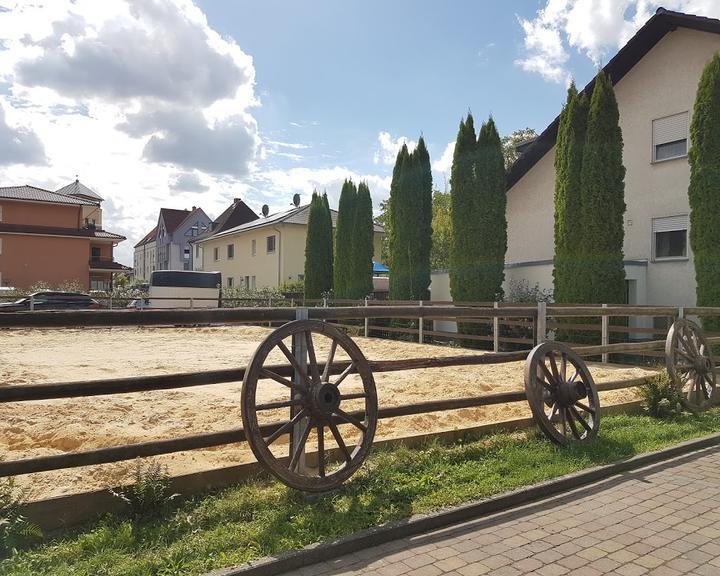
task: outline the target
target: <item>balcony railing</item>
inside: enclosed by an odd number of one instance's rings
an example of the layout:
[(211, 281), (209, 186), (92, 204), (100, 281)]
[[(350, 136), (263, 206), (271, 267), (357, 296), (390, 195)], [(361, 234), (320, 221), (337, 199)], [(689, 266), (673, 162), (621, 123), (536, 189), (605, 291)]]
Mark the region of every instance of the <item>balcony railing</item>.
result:
[(99, 257), (97, 258), (91, 258), (89, 261), (89, 265), (91, 269), (114, 270), (124, 270), (128, 268), (110, 258), (105, 258)]

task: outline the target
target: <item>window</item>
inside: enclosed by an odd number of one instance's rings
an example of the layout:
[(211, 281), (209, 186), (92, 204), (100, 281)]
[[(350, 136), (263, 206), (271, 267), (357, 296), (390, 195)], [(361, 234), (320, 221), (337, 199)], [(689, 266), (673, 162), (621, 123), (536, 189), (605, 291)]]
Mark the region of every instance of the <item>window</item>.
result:
[(266, 250), (268, 254), (276, 252), (275, 251), (276, 238), (273, 234), (273, 236), (268, 236), (266, 239), (266, 245), (267, 249)]
[(244, 282), (246, 290), (250, 288), (250, 276), (245, 276)]
[(255, 256), (256, 254), (256, 241), (254, 238), (251, 243), (251, 252), (252, 256)]
[(652, 124), (653, 149), (652, 158), (654, 162), (672, 159), (686, 156), (688, 149), (688, 112), (682, 112), (682, 113), (654, 120)]
[(213, 256), (215, 261), (218, 261), (219, 259), (219, 248), (217, 247), (216, 246), (213, 250)]
[(687, 239), (688, 219), (687, 215), (676, 216), (661, 218), (656, 218), (652, 220), (653, 241), (653, 260), (683, 259), (687, 258)]
[(2, 221), (3, 214), (2, 213), (2, 205), (0, 205), (0, 221)]
[(234, 285), (234, 278), (232, 277), (227, 277), (227, 287), (232, 288)]
[(200, 247), (199, 244), (195, 246), (195, 257), (198, 258), (199, 258)]
[(185, 248), (184, 249), (184, 259), (188, 260), (189, 258), (190, 260), (191, 253), (190, 249), (191, 248), (187, 247)]
[(251, 288), (253, 291), (256, 287), (256, 278), (257, 277), (253, 276), (251, 278)]
[(183, 270), (190, 270), (190, 263), (188, 262), (184, 262), (183, 265)]
[(227, 246), (227, 258), (229, 259), (233, 259), (234, 257), (234, 244), (230, 244), (228, 245)]
[(91, 247), (91, 258), (94, 260), (100, 259), (101, 255), (101, 248), (99, 247)]

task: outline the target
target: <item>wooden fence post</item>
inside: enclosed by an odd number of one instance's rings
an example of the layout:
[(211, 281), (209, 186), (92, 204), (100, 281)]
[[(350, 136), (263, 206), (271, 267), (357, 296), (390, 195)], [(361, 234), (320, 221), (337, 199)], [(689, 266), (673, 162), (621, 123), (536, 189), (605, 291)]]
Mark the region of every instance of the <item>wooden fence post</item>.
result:
[(684, 317), (684, 307), (679, 307), (677, 316), (679, 319), (683, 319)]
[(538, 302), (537, 309), (536, 336), (536, 345), (546, 341), (547, 337), (547, 302)]
[[(499, 343), (500, 333), (499, 335), (500, 329), (500, 320), (498, 316), (494, 316), (493, 319), (493, 352), (499, 352), (500, 342)], [(499, 308), (499, 302), (494, 302), (493, 306), (495, 310)]]
[[(424, 319), (422, 315), (419, 317), (418, 330), (418, 340), (420, 344), (424, 344)], [(419, 302), (419, 306), (421, 307), (423, 306), (423, 302), (421, 299)]]
[[(292, 353), (296, 360), (301, 370), (307, 371), (307, 344), (304, 333), (292, 336)], [(290, 433), (289, 452), (289, 457), (291, 458), (299, 441), (301, 440), (306, 427), (310, 424), (307, 418), (302, 418), (298, 423), (294, 425)], [(304, 448), (300, 456), (297, 471), (302, 474), (307, 471), (307, 462)], [(308, 309), (304, 307), (295, 309), (295, 320), (308, 320)], [(296, 372), (293, 377), (293, 381), (300, 386), (304, 386), (305, 382), (300, 374)], [(290, 391), (290, 399), (300, 400), (303, 398), (299, 392)], [(291, 418), (295, 416), (298, 411), (303, 407), (295, 404), (290, 410)]]
[[(364, 321), (364, 335), (365, 337), (369, 337), (369, 319), (366, 314)], [(364, 306), (368, 308), (368, 299), (367, 296), (364, 300)]]
[[(601, 320), (601, 345), (604, 346), (609, 344), (609, 316), (605, 315), (602, 315)], [(602, 353), (602, 363), (608, 363), (609, 359), (609, 353)], [(606, 304), (602, 304), (602, 308), (606, 308), (609, 306)]]

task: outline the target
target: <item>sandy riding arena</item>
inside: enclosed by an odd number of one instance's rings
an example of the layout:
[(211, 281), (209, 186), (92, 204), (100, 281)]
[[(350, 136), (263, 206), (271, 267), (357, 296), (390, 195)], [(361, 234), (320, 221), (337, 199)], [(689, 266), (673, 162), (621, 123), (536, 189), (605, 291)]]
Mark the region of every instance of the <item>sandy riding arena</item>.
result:
[[(211, 327), (207, 328), (135, 328), (31, 330), (0, 330), (0, 385), (9, 386), (49, 382), (59, 382), (233, 368), (245, 365), (261, 340), (270, 332), (266, 327)], [(0, 404), (0, 458), (7, 460), (62, 453), (222, 430), (241, 426), (239, 382), (172, 390), (57, 400)], [(506, 364), (418, 370), (375, 375), (380, 407), (438, 399), (474, 396), (486, 393), (519, 390), (523, 387), (522, 362)], [(377, 438), (401, 437), (436, 430), (449, 430), (531, 415), (525, 402), (384, 420), (379, 423)], [(34, 499), (123, 484), (134, 463), (120, 463), (48, 472), (20, 477), (20, 482), (30, 488)], [(251, 461), (253, 456), (245, 443), (157, 457), (174, 475)], [(467, 350), (376, 339), (354, 338), (369, 360), (382, 360), (469, 354)], [(597, 382), (637, 377), (649, 373), (638, 368), (591, 365), (591, 372)], [(601, 392), (601, 402), (607, 404), (634, 400), (633, 391)], [(287, 398), (287, 389), (270, 381), (262, 381), (264, 398)], [(318, 358), (324, 360), (330, 346), (318, 341)], [(283, 361), (279, 352), (273, 360)]]

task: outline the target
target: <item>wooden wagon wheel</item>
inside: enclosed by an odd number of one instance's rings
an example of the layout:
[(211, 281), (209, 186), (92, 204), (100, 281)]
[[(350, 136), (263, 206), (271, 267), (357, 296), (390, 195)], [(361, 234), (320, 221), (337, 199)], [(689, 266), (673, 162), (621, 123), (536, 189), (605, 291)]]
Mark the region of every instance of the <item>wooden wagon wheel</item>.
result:
[(716, 398), (716, 381), (714, 369), (714, 362), (710, 348), (700, 327), (693, 322), (685, 319), (677, 319), (667, 333), (665, 351), (667, 371), (675, 387), (681, 392), (682, 402), (687, 409), (695, 412), (707, 409), (713, 404)]
[[(297, 320), (284, 325), (273, 332), (260, 344), (246, 370), (241, 396), (243, 425), (249, 445), (258, 461), (288, 486), (304, 491), (320, 492), (337, 488), (359, 468), (369, 453), (377, 423), (377, 395), (373, 376), (368, 362), (359, 348), (346, 334), (326, 323), (310, 320)], [(289, 399), (283, 402), (257, 402), (258, 382), (263, 378), (270, 379), (287, 387)], [(289, 380), (266, 368), (268, 355), (275, 349), (279, 350), (294, 369), (295, 377)], [(257, 413), (289, 407), (289, 415), (270, 433), (261, 431)], [(317, 460), (314, 469), (302, 465), (304, 449), (312, 432), (317, 446)], [(291, 438), (288, 456), (276, 455), (271, 449), (280, 437), (289, 434)], [(340, 349), (349, 360), (347, 367), (338, 375), (331, 375), (331, 368)], [(315, 355), (320, 335), (329, 345), (329, 352), (325, 363), (321, 365)], [(290, 337), (304, 345), (305, 357), (296, 357), (284, 341)], [(347, 412), (347, 404), (354, 399), (365, 416)], [(355, 391), (347, 388), (350, 374), (357, 374), (362, 385), (359, 390), (355, 378)], [(341, 426), (352, 431), (356, 440), (350, 442), (348, 432), (342, 433)], [(335, 450), (329, 445), (334, 442)], [(332, 458), (333, 453), (340, 458)]]
[(527, 398), (535, 420), (546, 436), (558, 444), (565, 445), (575, 442), (590, 442), (597, 434), (600, 422), (600, 406), (596, 386), (584, 361), (570, 348), (562, 344), (554, 342), (545, 342), (535, 347), (528, 355), (525, 366), (525, 387)]

